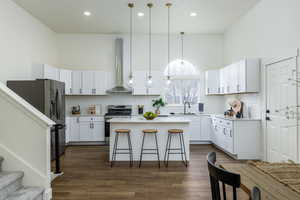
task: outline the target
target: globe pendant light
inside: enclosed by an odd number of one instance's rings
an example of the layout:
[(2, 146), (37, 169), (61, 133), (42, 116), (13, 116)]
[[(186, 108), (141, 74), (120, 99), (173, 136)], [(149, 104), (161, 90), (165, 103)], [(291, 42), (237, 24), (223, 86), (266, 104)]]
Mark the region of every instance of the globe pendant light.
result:
[(152, 48), (151, 44), (152, 42), (152, 38), (151, 21), (152, 15), (151, 10), (153, 6), (153, 4), (152, 3), (148, 3), (147, 6), (149, 9), (149, 69), (146, 86), (149, 88), (151, 87), (153, 82), (152, 79), (152, 71), (151, 66), (152, 68), (151, 64), (152, 65), (151, 61), (152, 57), (151, 58), (152, 54)]
[(170, 8), (172, 5), (171, 3), (167, 3), (166, 5), (168, 9), (168, 64), (167, 66), (168, 72), (166, 84), (169, 85), (171, 84), (170, 69)]
[(128, 6), (130, 9), (130, 72), (128, 84), (131, 88), (132, 86), (134, 81), (133, 79), (133, 75), (132, 60), (132, 47), (133, 31), (133, 12), (132, 12), (134, 5), (133, 3), (129, 3)]

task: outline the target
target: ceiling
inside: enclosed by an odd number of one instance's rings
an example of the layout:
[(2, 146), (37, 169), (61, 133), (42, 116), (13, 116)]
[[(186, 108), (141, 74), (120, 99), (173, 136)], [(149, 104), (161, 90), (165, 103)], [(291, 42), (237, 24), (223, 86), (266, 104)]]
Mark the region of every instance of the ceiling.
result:
[[(59, 33), (125, 33), (129, 32), (129, 9), (126, 5), (130, 2), (135, 3), (134, 14), (134, 31), (138, 33), (146, 33), (148, 29), (148, 10), (145, 6), (150, 0), (61, 0), (12, 0), (15, 2), (52, 29)], [(167, 10), (165, 3), (170, 2), (174, 5), (171, 8), (171, 32), (176, 33), (183, 31), (189, 33), (223, 33), (226, 28), (244, 14), (260, 0), (151, 0), (154, 5), (152, 11), (153, 15), (152, 24), (154, 33), (167, 33)], [(83, 15), (83, 11), (90, 11), (92, 15), (88, 17)], [(144, 12), (146, 16), (142, 17), (136, 16), (138, 12)], [(194, 17), (189, 16), (191, 12), (196, 12), (198, 16)]]

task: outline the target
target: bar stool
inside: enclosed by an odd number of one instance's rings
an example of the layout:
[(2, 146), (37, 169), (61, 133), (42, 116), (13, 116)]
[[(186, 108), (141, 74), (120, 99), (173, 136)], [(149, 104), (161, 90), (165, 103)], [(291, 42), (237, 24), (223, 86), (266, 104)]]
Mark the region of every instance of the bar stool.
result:
[[(165, 166), (168, 167), (169, 157), (170, 154), (181, 154), (182, 160), (182, 161), (187, 168), (188, 165), (186, 153), (184, 140), (184, 136), (183, 135), (184, 131), (180, 129), (169, 129), (168, 132), (168, 136), (167, 141), (165, 154), (164, 159)], [(180, 148), (171, 148), (172, 138), (174, 136), (175, 136), (178, 135), (180, 140)], [(172, 151), (181, 151), (179, 152), (170, 152)]]
[[(130, 167), (134, 166), (133, 165), (133, 156), (132, 145), (130, 135), (131, 130), (127, 129), (116, 129), (115, 132), (116, 133), (112, 156), (111, 167), (113, 167), (113, 165), (116, 160), (116, 155), (119, 154), (129, 154), (130, 163)], [(125, 134), (127, 136), (128, 142), (128, 148), (118, 148), (118, 143), (119, 135), (121, 134)], [(122, 152), (117, 152), (120, 151)]]
[[(141, 167), (142, 159), (144, 154), (147, 154), (157, 155), (158, 161), (158, 166), (160, 169), (160, 161), (159, 152), (157, 136), (158, 131), (155, 129), (146, 129), (144, 130), (143, 131), (143, 137), (141, 151), (140, 157), (139, 168)], [(144, 145), (146, 134), (153, 135), (155, 136), (155, 140), (156, 148), (152, 149), (144, 149)], [(152, 152), (146, 152), (144, 153), (144, 151), (154, 151)]]

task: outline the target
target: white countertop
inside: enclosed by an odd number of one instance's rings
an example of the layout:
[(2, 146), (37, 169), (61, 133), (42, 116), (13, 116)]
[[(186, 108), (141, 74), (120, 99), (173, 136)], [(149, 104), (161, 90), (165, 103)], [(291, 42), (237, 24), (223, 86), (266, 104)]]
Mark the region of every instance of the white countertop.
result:
[(230, 117), (226, 117), (223, 115), (212, 115), (212, 116), (222, 119), (233, 121), (261, 121), (261, 119), (249, 118), (240, 118)]
[(190, 120), (187, 119), (183, 117), (158, 117), (153, 120), (146, 120), (145, 118), (141, 117), (133, 117), (129, 118), (114, 118), (108, 121), (111, 123), (190, 123)]

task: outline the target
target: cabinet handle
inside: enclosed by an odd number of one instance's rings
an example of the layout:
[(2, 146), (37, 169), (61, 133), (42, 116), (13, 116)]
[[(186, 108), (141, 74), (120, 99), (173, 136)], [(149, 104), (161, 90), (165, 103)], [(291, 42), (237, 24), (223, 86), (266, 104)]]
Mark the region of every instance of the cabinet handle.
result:
[(72, 94), (72, 88), (70, 88), (70, 94)]
[(230, 136), (232, 139), (232, 130), (230, 130)]
[(220, 86), (218, 89), (218, 93), (220, 93)]
[(207, 92), (209, 95), (210, 91), (210, 88), (207, 88)]
[(79, 123), (79, 119), (78, 116), (76, 120), (77, 122), (78, 123)]
[(237, 88), (238, 93), (240, 91), (240, 87), (238, 83)]
[(80, 94), (82, 94), (82, 88), (80, 88)]
[(226, 135), (225, 128), (223, 128), (223, 134)]
[(227, 92), (231, 91), (230, 90), (230, 86), (227, 86)]

